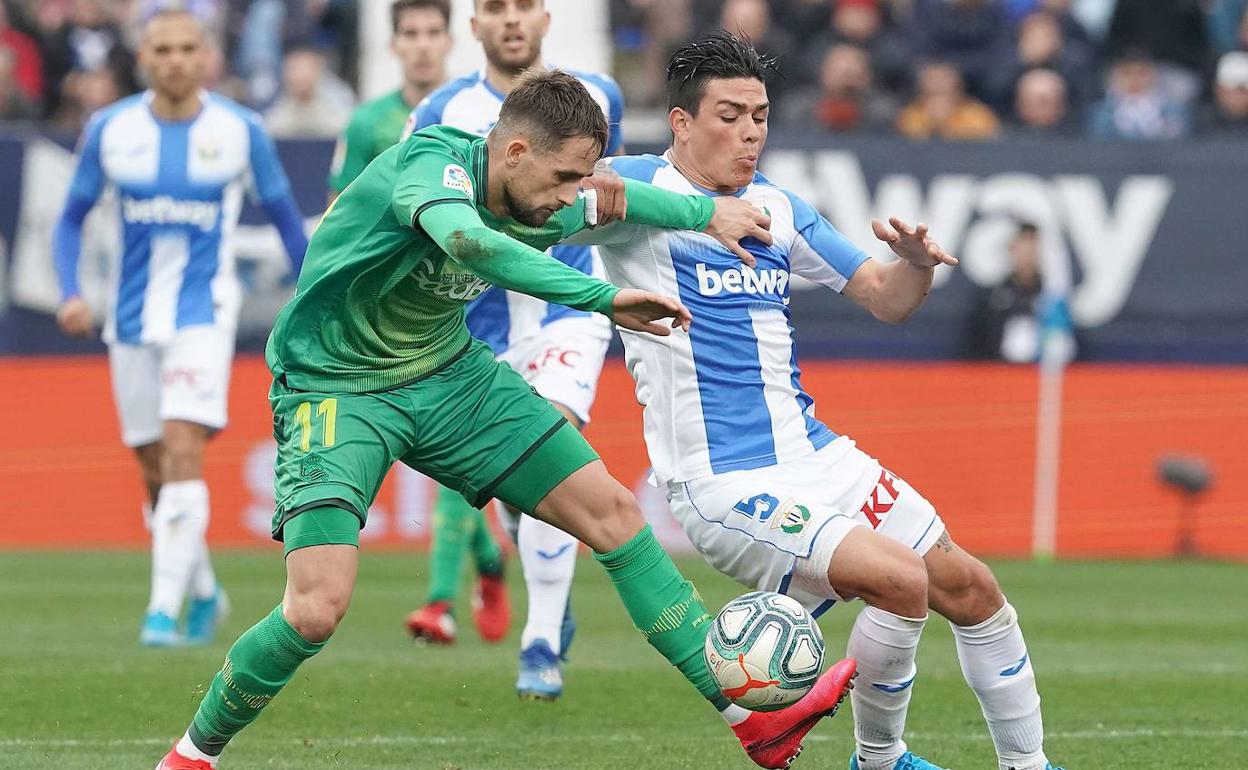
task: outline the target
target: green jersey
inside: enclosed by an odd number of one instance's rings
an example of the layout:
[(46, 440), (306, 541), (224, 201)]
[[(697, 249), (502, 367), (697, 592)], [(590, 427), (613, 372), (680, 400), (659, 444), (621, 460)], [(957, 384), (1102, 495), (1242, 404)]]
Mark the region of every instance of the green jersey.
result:
[(328, 182), (330, 189), (336, 193), (341, 193), (365, 168), (371, 161), (400, 140), (413, 107), (404, 102), (401, 89), (364, 103), (353, 112), (351, 120), (336, 148)]
[[(548, 301), (609, 315), (617, 288), (547, 257), (543, 250), (585, 229), (584, 201), (560, 210), (540, 228), (496, 217), (486, 207), (488, 153), (484, 138), (443, 126), (432, 126), (381, 154), (331, 206), (310, 241), (294, 298), (279, 313), (266, 350), (266, 362), (276, 378), (299, 390), (362, 392), (388, 390), (433, 373), (460, 354), (471, 339), (464, 321), (464, 305), (494, 284)], [(709, 197), (680, 195), (626, 180), (629, 222), (702, 231), (708, 224), (715, 205)]]

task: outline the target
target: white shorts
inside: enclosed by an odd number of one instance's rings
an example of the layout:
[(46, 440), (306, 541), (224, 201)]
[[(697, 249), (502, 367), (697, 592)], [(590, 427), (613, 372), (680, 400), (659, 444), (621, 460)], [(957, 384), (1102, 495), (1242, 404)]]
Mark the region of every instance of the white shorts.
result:
[(234, 349), (235, 335), (233, 327), (200, 325), (180, 329), (167, 343), (134, 345), (115, 342), (109, 345), (109, 359), (114, 397), (122, 430), (123, 444), (133, 447), (159, 442), (163, 434), (163, 422), (167, 420), (184, 420), (219, 430), (227, 424), (228, 387)]
[(513, 367), (544, 398), (567, 408), (587, 425), (610, 337), (610, 328), (602, 317), (565, 317), (552, 322), (506, 351), (497, 358)]
[(868, 526), (924, 555), (944, 532), (944, 524), (931, 504), (903, 480), (881, 467), (879, 462), (857, 448), (852, 440), (842, 435), (817, 452), (793, 462), (757, 469), (734, 471), (692, 481), (669, 483), (667, 492), (671, 510), (698, 551), (715, 568), (753, 589), (780, 592), (799, 600), (818, 617), (839, 599), (826, 578), (833, 552), (853, 527)]

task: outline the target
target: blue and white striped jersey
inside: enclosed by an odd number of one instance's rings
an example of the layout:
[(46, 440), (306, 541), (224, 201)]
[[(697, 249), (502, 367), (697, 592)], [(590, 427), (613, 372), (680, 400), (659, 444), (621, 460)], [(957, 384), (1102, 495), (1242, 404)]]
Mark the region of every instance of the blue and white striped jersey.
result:
[[(472, 335), (490, 345), (497, 356), (551, 321), (574, 316), (589, 316), (593, 314), (543, 302), (529, 296), (495, 287), (488, 290), (466, 307), (466, 322)], [(431, 125), (442, 124), (485, 136), (496, 123), (505, 95), (490, 85), (482, 70), (450, 82), (430, 94), (413, 111), (404, 136)], [(618, 152), (622, 144), (620, 129), (623, 107), (623, 97), (618, 85), (609, 76), (566, 70), (581, 81), (607, 117), (609, 130), (608, 144), (604, 151), (607, 156)], [(590, 275), (602, 275), (590, 248), (585, 246), (557, 246), (550, 250), (551, 257)], [(604, 317), (602, 323), (604, 334), (609, 334), (609, 325)]]
[[(617, 223), (593, 236), (609, 279), (618, 286), (648, 290), (679, 297), (695, 318), (689, 333), (660, 337), (621, 330), (627, 365), (635, 380), (638, 400), (644, 407), (645, 438), (656, 478), (661, 482), (692, 480), (735, 470), (764, 467), (803, 457), (831, 442), (837, 435), (815, 417), (813, 400), (801, 387), (789, 307), (791, 273), (801, 276), (840, 292), (868, 256), (846, 239), (808, 203), (757, 174), (751, 184), (736, 194), (769, 213), (774, 242), (770, 247), (750, 238), (742, 243), (758, 260), (755, 268), (744, 267), (737, 256), (706, 234)], [(713, 194), (689, 182), (666, 157), (648, 155), (615, 158), (611, 164), (621, 175), (683, 194)]]
[[(252, 187), (262, 204), (291, 200), (288, 180), (257, 114), (219, 95), (202, 92), (202, 110), (191, 121), (162, 121), (149, 109), (150, 92), (126, 98), (94, 114), (84, 132), (66, 207), (79, 220), (110, 184), (118, 195), (122, 241), (121, 256), (116, 272), (116, 292), (104, 331), (105, 340), (136, 344), (168, 340), (177, 330), (194, 324), (234, 324), (242, 294), (235, 271), (232, 241), (246, 187)], [(56, 257), (69, 265), (62, 277), (63, 293), (72, 294), (76, 287), (77, 241), (66, 241), (57, 246), (70, 253)]]

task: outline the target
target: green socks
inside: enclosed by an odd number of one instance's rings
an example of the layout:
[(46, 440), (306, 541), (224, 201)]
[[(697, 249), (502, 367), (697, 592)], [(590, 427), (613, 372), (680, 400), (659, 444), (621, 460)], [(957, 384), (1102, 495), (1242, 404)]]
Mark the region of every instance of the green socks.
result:
[(707, 630), (712, 619), (693, 585), (684, 578), (653, 536), (650, 526), (646, 526), (624, 546), (609, 552), (593, 555), (607, 571), (633, 622), (650, 644), (684, 675), (703, 696), (721, 711), (729, 705), (706, 666), (703, 651)]
[(471, 546), (479, 574), (498, 574), (502, 570), (501, 552), (486, 523), (483, 511), (472, 506), (458, 493), (445, 487), (439, 487), (433, 515), (433, 530), (430, 563), (430, 580), (428, 603), (443, 602), (453, 603), (458, 591), (463, 559), (466, 550)]
[(306, 640), (284, 619), (280, 605), (266, 617), (242, 635), (229, 650), (223, 667), (213, 679), (188, 731), (189, 736), (197, 748), (209, 755), (218, 755), (232, 737), (257, 718), (260, 712), (289, 681), (300, 664), (320, 651), (325, 643), (314, 643)]

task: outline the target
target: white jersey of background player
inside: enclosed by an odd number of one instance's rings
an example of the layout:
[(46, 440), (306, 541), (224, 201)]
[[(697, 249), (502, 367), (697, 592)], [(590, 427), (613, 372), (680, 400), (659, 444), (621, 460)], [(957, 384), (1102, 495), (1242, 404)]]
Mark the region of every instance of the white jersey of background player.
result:
[(611, 165), (619, 173), (675, 192), (740, 195), (771, 215), (772, 245), (743, 241), (753, 256), (753, 267), (702, 234), (661, 231), (618, 223), (614, 234), (596, 234), (609, 279), (618, 285), (676, 295), (695, 318), (688, 334), (664, 338), (621, 332), (644, 415), (645, 436), (656, 477), (666, 488), (672, 510), (699, 551), (713, 566), (751, 587), (793, 595), (819, 615), (840, 600), (857, 597), (866, 600), (848, 641), (848, 656), (857, 659), (860, 676), (851, 695), (858, 743), (850, 768), (927, 770), (936, 766), (909, 752), (901, 736), (915, 671), (914, 654), (930, 607), (951, 620), (964, 673), (982, 706), (1003, 768), (1046, 769), (1038, 693), (1017, 619), (988, 568), (952, 543), (936, 510), (912, 487), (816, 418), (815, 404), (800, 383), (788, 306), (792, 273), (844, 294), (883, 320), (897, 322), (915, 311), (930, 289), (934, 265), (957, 262), (927, 238), (925, 226), (873, 223), (875, 234), (901, 258), (887, 264), (868, 259), (804, 201), (758, 174), (755, 168), (767, 134), (767, 96), (762, 77), (770, 66), (748, 45), (722, 33), (676, 51), (667, 72), (674, 146), (663, 156), (618, 157)]
[[(77, 275), (83, 219), (107, 186), (117, 191), (123, 239), (114, 292), (105, 325), (113, 389), (125, 444), (135, 449), (154, 508), (149, 524), (153, 540), (152, 590), (140, 640), (154, 646), (209, 642), (224, 606), (208, 556), (205, 534), (209, 516), (208, 490), (202, 475), (202, 451), (210, 434), (226, 426), (229, 378), (241, 289), (234, 271), (232, 238), (246, 186), (252, 187), (280, 233), (293, 263), (301, 262), (307, 243), (285, 173), (257, 115), (226, 99), (200, 90), (206, 63), (206, 42), (195, 18), (186, 12), (159, 11), (144, 27), (139, 59), (153, 87), (149, 92), (123, 99), (93, 115), (80, 142), (78, 163), (52, 246), (63, 298), (57, 320), (67, 333), (86, 337), (93, 333), (92, 313), (78, 293)], [(191, 597), (184, 634), (178, 632), (177, 621), (187, 592)]]
[[(466, 306), (466, 322), (471, 333), (491, 346), (497, 358), (508, 363), (579, 428), (587, 424), (610, 336), (608, 319), (494, 287)], [(407, 133), (441, 123), (485, 136), (494, 125), (507, 92), (524, 69), (541, 65), (541, 43), (551, 19), (540, 0), (477, 0), (471, 27), (486, 52), (487, 66), (482, 70), (450, 82), (429, 95), (413, 112)], [(516, 539), (528, 591), (528, 616), (521, 638), (521, 667), (517, 688), (524, 697), (555, 698), (561, 694), (562, 682), (558, 659), (571, 636), (565, 617), (578, 547), (574, 537), (535, 518), (514, 514), (502, 518)], [(567, 70), (581, 81), (608, 118), (609, 139), (603, 154), (614, 155), (621, 150), (620, 122), (624, 103), (618, 85), (608, 76)], [(555, 246), (550, 253), (556, 259), (589, 274), (602, 274), (589, 246)]]

